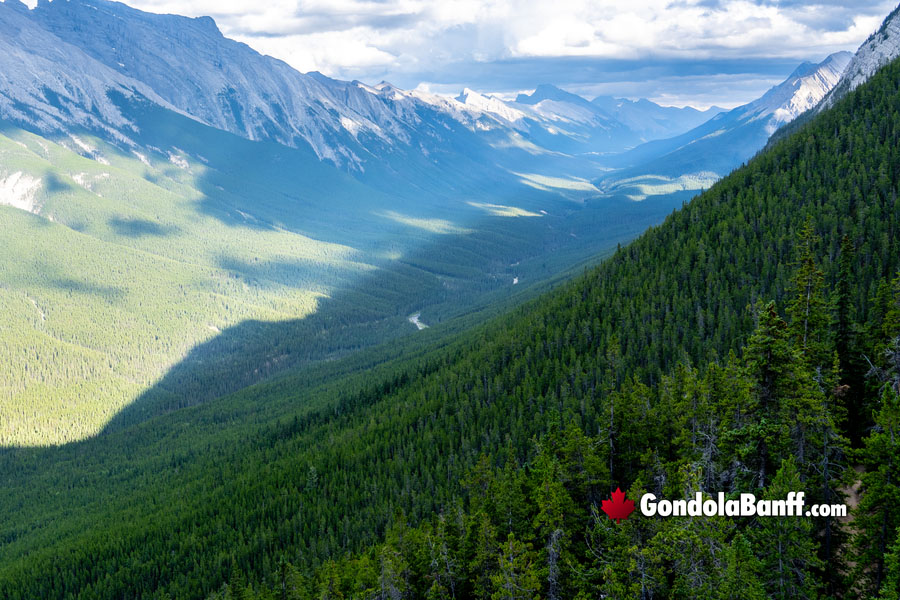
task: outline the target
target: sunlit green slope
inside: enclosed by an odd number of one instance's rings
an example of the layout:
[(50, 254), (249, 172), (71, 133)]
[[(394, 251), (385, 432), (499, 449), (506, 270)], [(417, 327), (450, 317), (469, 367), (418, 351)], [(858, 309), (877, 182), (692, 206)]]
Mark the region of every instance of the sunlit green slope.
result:
[[(124, 109), (140, 126), (136, 145), (113, 144), (84, 133), (45, 138), (6, 124), (0, 128), (0, 376), (0, 445), (54, 444), (95, 435), (128, 405), (141, 405), (131, 419), (210, 399), (301, 363), (339, 357), (376, 342), (418, 332), (408, 318), (418, 312), (426, 325), (468, 311), (546, 279), (631, 236), (662, 217), (676, 200), (638, 205), (623, 199), (584, 204), (588, 191), (540, 185), (461, 157), (455, 171), (422, 171), (420, 179), (372, 170), (367, 185), (319, 159), (309, 150), (248, 141), (146, 103), (122, 100)], [(177, 363), (183, 367), (157, 387), (153, 385)], [(276, 333), (269, 324), (294, 323), (297, 328)]]

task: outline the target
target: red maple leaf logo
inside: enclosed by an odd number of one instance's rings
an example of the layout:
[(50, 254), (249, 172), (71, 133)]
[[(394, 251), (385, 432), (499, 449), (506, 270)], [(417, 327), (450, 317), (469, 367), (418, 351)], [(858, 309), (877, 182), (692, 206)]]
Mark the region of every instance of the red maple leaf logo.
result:
[(615, 519), (617, 523), (627, 518), (634, 510), (634, 500), (625, 500), (625, 493), (617, 487), (616, 491), (611, 494), (611, 500), (603, 500), (601, 504), (602, 510), (608, 515), (610, 519)]

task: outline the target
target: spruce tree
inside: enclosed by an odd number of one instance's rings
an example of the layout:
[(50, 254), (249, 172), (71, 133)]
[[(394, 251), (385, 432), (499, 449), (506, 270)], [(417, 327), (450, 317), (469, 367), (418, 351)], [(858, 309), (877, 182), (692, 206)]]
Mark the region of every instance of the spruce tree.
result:
[[(753, 534), (757, 554), (761, 557), (763, 566), (763, 583), (769, 597), (781, 600), (818, 598), (821, 585), (817, 575), (823, 565), (817, 555), (817, 544), (811, 519), (805, 516), (794, 516), (788, 517), (768, 516), (757, 517), (758, 525)], [(794, 458), (790, 457), (782, 461), (781, 466), (771, 484), (766, 488), (763, 498), (771, 500), (785, 500), (790, 492), (805, 491)]]
[(723, 552), (722, 577), (716, 595), (717, 600), (763, 600), (767, 598), (765, 589), (761, 581), (762, 573), (762, 564), (753, 552), (751, 545), (743, 534), (737, 533)]
[(854, 575), (857, 588), (873, 595), (880, 589), (885, 579), (885, 557), (894, 540), (900, 521), (900, 510), (896, 509), (900, 494), (900, 398), (895, 381), (891, 378), (883, 384), (880, 406), (875, 415), (875, 426), (872, 432), (865, 440), (859, 455), (865, 471), (861, 475), (861, 498), (855, 513), (854, 527), (857, 531), (854, 542), (856, 567)]
[(798, 257), (796, 269), (791, 281), (790, 298), (787, 311), (791, 321), (790, 328), (796, 347), (804, 359), (804, 363), (813, 367), (830, 366), (830, 355), (828, 349), (828, 333), (829, 317), (824, 292), (824, 275), (815, 260), (815, 248), (819, 242), (812, 220), (808, 218), (799, 235), (797, 249)]
[(539, 596), (539, 578), (533, 567), (529, 546), (516, 539), (513, 534), (509, 534), (506, 541), (500, 545), (499, 564), (497, 573), (491, 577), (492, 589), (491, 600), (536, 600)]

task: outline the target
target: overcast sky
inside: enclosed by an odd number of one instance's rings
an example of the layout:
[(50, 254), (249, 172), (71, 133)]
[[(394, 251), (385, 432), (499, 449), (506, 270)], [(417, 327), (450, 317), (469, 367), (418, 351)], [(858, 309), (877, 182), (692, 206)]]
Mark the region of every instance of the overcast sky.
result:
[(281, 58), (302, 72), (317, 70), (332, 77), (376, 83), (384, 79), (405, 88), (419, 87), (441, 93), (456, 93), (464, 87), (508, 94), (531, 89), (541, 83), (550, 83), (589, 97), (604, 94), (649, 98), (664, 104), (707, 106), (713, 104), (730, 107), (753, 99), (788, 75), (803, 60), (819, 61), (835, 50), (855, 50), (880, 24), (898, 0), (656, 0), (200, 0), (125, 0), (126, 4), (148, 11), (214, 17), (224, 35), (244, 42), (262, 53)]

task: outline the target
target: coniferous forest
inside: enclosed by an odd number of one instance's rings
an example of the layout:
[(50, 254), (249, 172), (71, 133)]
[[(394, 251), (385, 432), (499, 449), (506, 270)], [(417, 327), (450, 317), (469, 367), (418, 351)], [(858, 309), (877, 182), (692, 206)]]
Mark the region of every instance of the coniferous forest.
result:
[[(712, 598), (900, 598), (900, 145), (900, 62), (894, 62), (830, 109), (808, 121), (595, 268), (485, 325), (398, 351), (394, 360), (336, 378), (301, 370), (227, 396), (65, 447), (0, 449), (0, 598), (416, 599)], [(750, 492), (773, 501), (803, 490), (809, 503), (848, 505), (847, 518), (645, 517), (637, 513), (616, 524), (600, 508), (617, 487), (636, 500), (645, 492), (672, 499)]]

